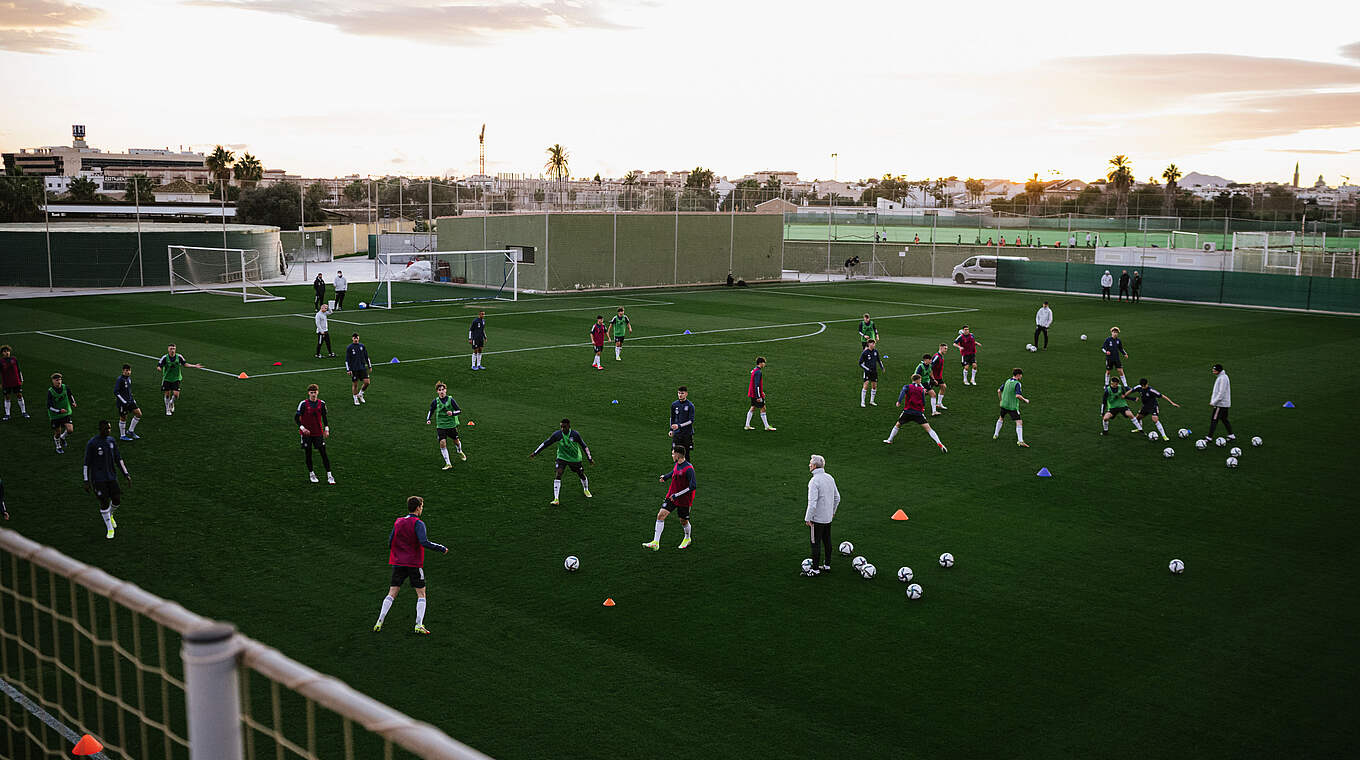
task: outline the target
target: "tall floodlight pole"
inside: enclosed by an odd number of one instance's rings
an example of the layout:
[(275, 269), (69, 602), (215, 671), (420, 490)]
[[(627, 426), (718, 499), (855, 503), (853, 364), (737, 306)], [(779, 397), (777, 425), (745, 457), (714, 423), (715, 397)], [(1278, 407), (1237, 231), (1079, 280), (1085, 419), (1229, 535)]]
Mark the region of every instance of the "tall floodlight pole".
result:
[(136, 212), (136, 221), (138, 252), (139, 282), (140, 287), (145, 285), (144, 279), (143, 256), (142, 241), (140, 223), (140, 213), (139, 190), (135, 174), (132, 178), (134, 190), (134, 200)]

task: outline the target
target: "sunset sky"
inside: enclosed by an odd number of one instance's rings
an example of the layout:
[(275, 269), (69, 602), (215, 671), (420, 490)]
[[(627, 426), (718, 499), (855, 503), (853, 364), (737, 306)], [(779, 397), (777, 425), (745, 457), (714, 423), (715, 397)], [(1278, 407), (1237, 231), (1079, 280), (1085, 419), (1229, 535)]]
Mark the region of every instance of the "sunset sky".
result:
[(744, 2), (737, 0), (89, 0), (0, 0), (0, 149), (70, 143), (70, 124), (86, 124), (91, 145), (107, 150), (188, 145), (204, 151), (219, 143), (257, 155), (267, 166), (310, 175), (474, 173), (478, 130), (487, 122), (488, 172), (541, 173), (545, 146), (559, 141), (569, 149), (573, 176), (620, 176), (629, 169), (680, 169), (703, 165), (731, 178), (759, 169), (796, 169), (803, 177), (852, 179), (891, 173), (932, 176), (1096, 178), (1114, 153), (1128, 153), (1139, 180), (1160, 174), (1166, 164), (1241, 181), (1288, 180), (1298, 160), (1305, 181), (1360, 182), (1360, 2), (1324, 0), (1296, 7), (1274, 3), (1147, 2), (1118, 6), (1097, 2)]

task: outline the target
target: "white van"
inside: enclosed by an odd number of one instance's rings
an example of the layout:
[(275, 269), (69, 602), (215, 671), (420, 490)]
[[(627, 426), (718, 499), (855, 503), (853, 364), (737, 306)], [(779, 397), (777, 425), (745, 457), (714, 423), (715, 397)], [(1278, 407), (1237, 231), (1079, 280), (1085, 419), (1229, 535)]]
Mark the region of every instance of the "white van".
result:
[(997, 259), (1028, 261), (1028, 257), (1006, 256), (975, 256), (969, 258), (954, 268), (952, 274), (953, 281), (958, 284), (964, 284), (970, 282), (983, 282), (995, 284), (996, 280)]

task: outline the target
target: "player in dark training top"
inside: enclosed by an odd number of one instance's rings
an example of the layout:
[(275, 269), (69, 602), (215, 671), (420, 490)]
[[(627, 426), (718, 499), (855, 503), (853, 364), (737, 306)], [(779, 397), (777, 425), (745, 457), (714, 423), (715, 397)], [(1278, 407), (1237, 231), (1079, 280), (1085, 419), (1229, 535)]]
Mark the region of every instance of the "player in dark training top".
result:
[(1127, 380), (1122, 365), (1122, 359), (1129, 355), (1123, 346), (1120, 336), (1120, 330), (1117, 326), (1110, 329), (1110, 337), (1106, 339), (1102, 345), (1102, 351), (1106, 357), (1105, 383), (1109, 385), (1112, 369), (1117, 370), (1122, 384), (1127, 387)]
[(859, 365), (862, 371), (862, 381), (860, 407), (865, 409), (865, 393), (869, 390), (869, 404), (876, 406), (876, 397), (879, 371), (884, 367), (881, 357), (876, 347), (876, 340), (870, 339), (865, 345), (859, 359)]
[(660, 482), (669, 482), (668, 490), (656, 517), (653, 540), (642, 545), (656, 552), (660, 547), (659, 540), (664, 529), (664, 522), (671, 512), (675, 512), (683, 525), (684, 537), (677, 548), (686, 549), (691, 543), (691, 533), (690, 512), (697, 487), (697, 482), (693, 466), (686, 460), (684, 448), (676, 445), (672, 450), (673, 469), (659, 478)]
[(571, 428), (569, 419), (563, 418), (560, 424), (560, 428), (543, 441), (529, 456), (532, 459), (541, 451), (552, 443), (557, 443), (552, 505), (560, 504), (561, 477), (565, 469), (569, 468), (578, 475), (585, 498), (592, 498), (587, 477), (582, 464), (583, 458), (593, 466), (595, 462), (589, 448), (579, 433)]
[(668, 434), (671, 438), (672, 446), (684, 447), (687, 460), (691, 458), (694, 443), (693, 442), (695, 413), (694, 404), (688, 400), (688, 390), (686, 386), (680, 386), (677, 390), (677, 400), (672, 403), (670, 410), (670, 422)]
[[(953, 344), (960, 347), (965, 385), (977, 385), (976, 380), (977, 365), (976, 358), (976, 349), (980, 344), (972, 333), (969, 325), (963, 325)], [(971, 380), (968, 374), (971, 367)]]
[(330, 436), (325, 402), (319, 399), (319, 388), (315, 383), (307, 386), (307, 398), (300, 402), (295, 413), (295, 422), (298, 426), (301, 444), (304, 453), (310, 481), (317, 484), (319, 480), (313, 469), (313, 450), (319, 451), (329, 484), (337, 483), (332, 473), (325, 442)]
[(1150, 417), (1154, 424), (1158, 433), (1163, 441), (1168, 441), (1169, 437), (1166, 433), (1159, 418), (1159, 400), (1163, 400), (1175, 407), (1180, 408), (1178, 404), (1157, 390), (1151, 387), (1147, 378), (1141, 378), (1136, 386), (1130, 389), (1127, 395), (1137, 395), (1141, 402), (1141, 407), (1136, 417), (1137, 422)]
[(482, 355), (484, 345), (486, 341), (485, 324), (485, 310), (478, 312), (477, 316), (472, 322), (469, 330), (468, 339), (469, 344), (472, 348), (471, 370), (483, 370)]
[(354, 406), (366, 402), (365, 391), (369, 387), (371, 380), (370, 376), (372, 364), (365, 346), (361, 342), (358, 332), (351, 335), (351, 344), (346, 348), (345, 357), (346, 368), (351, 376), (352, 384), (352, 395)]
[(22, 394), (23, 377), (18, 361), (13, 355), (13, 348), (8, 345), (2, 345), (0, 349), (0, 391), (3, 395), (3, 421), (8, 421), (11, 416), (11, 395), (17, 402), (20, 415), (26, 419), (30, 417), (26, 410), (26, 403)]
[(749, 430), (755, 429), (751, 426), (752, 416), (758, 409), (765, 431), (771, 431), (777, 430), (768, 422), (766, 400), (763, 388), (763, 370), (766, 365), (766, 358), (757, 356), (755, 366), (749, 373), (747, 395), (749, 404), (744, 429)]
[(61, 373), (54, 373), (51, 377), (51, 385), (47, 392), (47, 413), (53, 432), (55, 451), (59, 454), (65, 453), (65, 440), (74, 431), (72, 412), (77, 405), (72, 392), (64, 383)]
[(120, 440), (129, 441), (141, 438), (135, 432), (135, 428), (140, 421), (142, 413), (132, 393), (131, 384), (132, 367), (128, 364), (124, 364), (120, 375), (115, 381), (115, 395), (116, 407), (119, 417)]
[(910, 422), (918, 424), (924, 430), (937, 445), (941, 453), (947, 453), (947, 449), (936, 433), (931, 427), (924, 414), (925, 401), (927, 390), (921, 383), (923, 378), (918, 374), (913, 374), (911, 384), (902, 387), (896, 406), (904, 409), (883, 443), (892, 444), (902, 425)]
[(621, 349), (627, 334), (631, 334), (632, 330), (630, 319), (625, 314), (625, 308), (619, 307), (615, 316), (610, 320), (609, 327), (613, 337), (615, 345), (615, 355), (616, 361), (621, 360)]
[(1030, 447), (1023, 439), (1023, 425), (1019, 409), (1019, 402), (1029, 403), (1029, 399), (1022, 395), (1021, 379), (1023, 374), (1022, 368), (1014, 368), (1011, 378), (1007, 379), (998, 389), (1000, 412), (994, 431), (993, 440), (998, 439), (1005, 419), (1009, 417), (1015, 421), (1017, 440), (1017, 445), (1021, 447)]
[(603, 370), (601, 355), (606, 338), (608, 334), (608, 329), (604, 323), (604, 319), (602, 315), (597, 315), (596, 320), (590, 330), (590, 335), (594, 350), (594, 354), (591, 367), (598, 370)]
[(927, 384), (927, 377), (923, 376), (923, 385), (933, 392), (932, 403), (932, 410), (948, 410), (943, 401), (947, 386), (944, 380), (944, 358), (948, 350), (948, 344), (940, 343), (936, 354), (932, 355), (929, 366), (930, 370)]
[(130, 475), (111, 433), (111, 425), (106, 419), (98, 422), (99, 434), (88, 441), (85, 449), (83, 468), (83, 487), (88, 493), (93, 489), (100, 505), (100, 515), (106, 527), (106, 539), (114, 539), (117, 524), (112, 514), (121, 505), (121, 490), (116, 479), (120, 471), (126, 481), (130, 482)]
[(458, 434), (459, 417), (461, 410), (455, 400), (448, 395), (446, 384), (441, 381), (435, 384), (436, 396), (430, 405), (425, 424), (436, 424), (438, 445), (444, 462), (443, 470), (453, 469), (448, 448), (448, 439), (452, 439), (461, 460), (466, 461), (467, 457), (463, 451), (461, 441)]
[(447, 547), (429, 540), (426, 527), (422, 520), (424, 500), (418, 496), (410, 496), (407, 501), (408, 513), (396, 519), (389, 535), (389, 564), (392, 568), (389, 591), (382, 602), (379, 618), (371, 630), (379, 632), (402, 586), (408, 579), (417, 595), (415, 633), (425, 635), (432, 633), (422, 624), (426, 611), (426, 578), (423, 570), (425, 550), (437, 551), (443, 554), (449, 553)]
[(182, 371), (184, 367), (203, 368), (203, 364), (190, 364), (183, 355), (177, 353), (177, 348), (175, 344), (168, 344), (167, 353), (158, 360), (157, 366), (162, 372), (162, 389), (164, 393), (165, 412), (168, 417), (174, 413), (176, 402), (180, 395), (181, 384), (183, 377)]

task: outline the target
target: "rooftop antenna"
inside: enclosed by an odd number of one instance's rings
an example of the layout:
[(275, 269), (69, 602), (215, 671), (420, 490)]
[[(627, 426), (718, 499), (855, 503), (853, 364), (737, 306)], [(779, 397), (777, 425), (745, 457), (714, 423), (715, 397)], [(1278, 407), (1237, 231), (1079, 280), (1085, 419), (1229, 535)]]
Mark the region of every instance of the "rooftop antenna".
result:
[(479, 175), (485, 175), (485, 141), (484, 143), (486, 123), (483, 123), (479, 137)]

